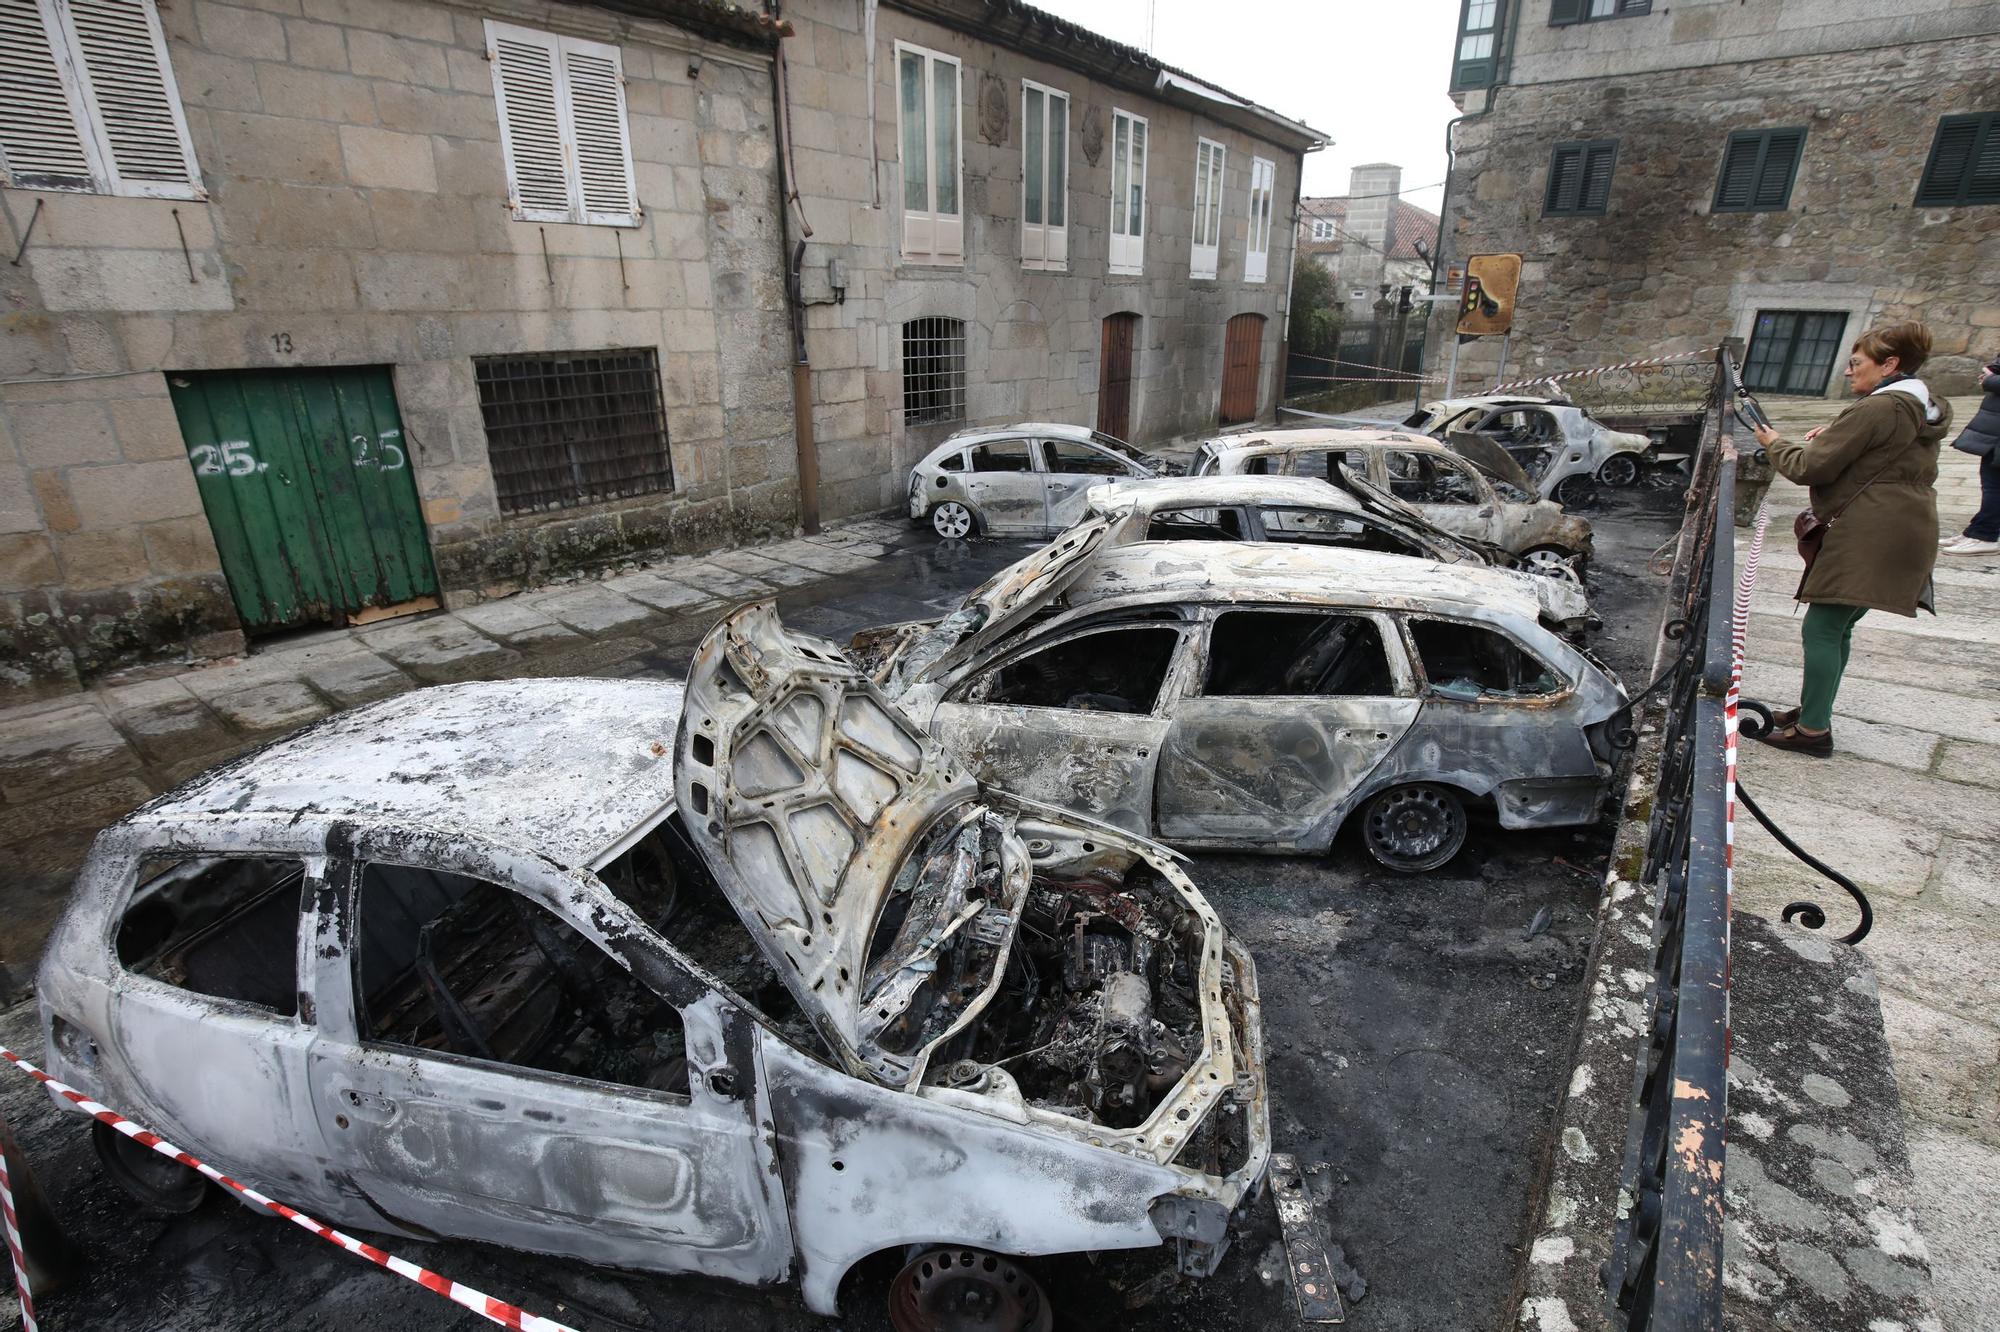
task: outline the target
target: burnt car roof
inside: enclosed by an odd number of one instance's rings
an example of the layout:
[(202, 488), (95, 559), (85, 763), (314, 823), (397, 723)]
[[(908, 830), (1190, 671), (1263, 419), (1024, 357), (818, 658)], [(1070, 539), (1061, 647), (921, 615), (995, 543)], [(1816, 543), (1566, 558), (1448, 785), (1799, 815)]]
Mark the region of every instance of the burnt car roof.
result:
[(673, 744), (682, 708), (683, 686), (676, 682), (573, 679), (467, 683), (422, 689), (335, 715), (195, 778), (127, 816), (130, 822), (270, 816), (456, 829), (501, 844), (531, 850), (571, 868), (589, 866), (673, 802)]
[(1242, 436), (1215, 441), (1215, 452), (1247, 455), (1291, 452), (1299, 449), (1390, 445), (1451, 453), (1449, 449), (1431, 437), (1397, 427), (1374, 429), (1356, 428), (1293, 428), (1255, 436)]
[(1303, 477), (1235, 474), (1127, 480), (1092, 488), (1087, 499), (1094, 512), (1137, 510), (1155, 512), (1164, 507), (1276, 503), (1360, 513), (1366, 508), (1351, 495), (1315, 478)]
[(1508, 571), (1437, 563), (1401, 555), (1347, 549), (1268, 543), (1176, 541), (1140, 543), (1102, 550), (1063, 594), (1072, 608), (1125, 598), (1199, 603), (1296, 601), (1306, 604), (1362, 605), (1445, 610), (1461, 607), (1517, 613), (1534, 620), (1540, 613), (1536, 596)]

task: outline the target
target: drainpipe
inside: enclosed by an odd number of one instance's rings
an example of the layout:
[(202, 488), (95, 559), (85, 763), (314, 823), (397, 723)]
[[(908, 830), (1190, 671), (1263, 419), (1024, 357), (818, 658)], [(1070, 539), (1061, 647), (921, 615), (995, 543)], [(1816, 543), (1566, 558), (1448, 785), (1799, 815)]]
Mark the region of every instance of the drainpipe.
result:
[(1302, 194), (1304, 151), (1297, 155), (1293, 206), (1289, 216), (1291, 241), (1288, 256), (1287, 280), (1282, 295), (1281, 337), (1278, 349), (1277, 389), (1273, 415), (1274, 422), (1278, 420), (1289, 379), (1289, 339), (1292, 310), (1291, 298), (1297, 258), (1299, 225), (1302, 219)]
[[(774, 54), (773, 75), (774, 120), (778, 139), (777, 167), (781, 198), (779, 222), (781, 253), (786, 256), (786, 302), (791, 328), (795, 450), (799, 492), (799, 520), (802, 531), (808, 535), (820, 532), (819, 469), (813, 430), (811, 370), (808, 353), (800, 274), (807, 239), (813, 234), (799, 201), (790, 131), (786, 57), (781, 40)], [(799, 239), (793, 243), (791, 223), (794, 209), (798, 211)], [(780, 6), (774, 1), (769, 7), (772, 18), (780, 18)]]

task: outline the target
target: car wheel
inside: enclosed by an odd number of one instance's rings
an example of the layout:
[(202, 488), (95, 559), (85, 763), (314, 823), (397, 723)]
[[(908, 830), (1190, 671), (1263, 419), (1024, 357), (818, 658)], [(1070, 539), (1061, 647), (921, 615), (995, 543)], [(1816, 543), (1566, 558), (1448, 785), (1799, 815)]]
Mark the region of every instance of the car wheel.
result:
[(1467, 834), (1467, 814), (1459, 796), (1442, 786), (1425, 783), (1395, 787), (1374, 797), (1365, 809), (1363, 820), (1364, 841), (1371, 855), (1388, 869), (1409, 873), (1432, 870), (1446, 863), (1461, 849)]
[(940, 537), (950, 540), (964, 539), (973, 532), (975, 525), (972, 513), (966, 505), (958, 501), (948, 500), (935, 506), (930, 514), (932, 527)]
[(1519, 558), (1520, 566), (1524, 571), (1544, 576), (1559, 577), (1574, 582), (1581, 582), (1580, 571), (1577, 567), (1573, 552), (1555, 545), (1540, 545), (1523, 552)]
[(901, 1270), (891, 1283), (888, 1300), (890, 1320), (897, 1332), (957, 1332), (961, 1329), (990, 1329), (994, 1332), (1052, 1332), (1053, 1308), (1038, 1281), (1011, 1258), (970, 1248), (938, 1248), (921, 1254)]
[(178, 1215), (194, 1212), (206, 1198), (210, 1182), (194, 1169), (139, 1143), (100, 1121), (92, 1123), (90, 1133), (93, 1147), (107, 1176), (125, 1193), (153, 1212)]
[(1615, 489), (1627, 488), (1636, 485), (1640, 477), (1640, 465), (1638, 455), (1629, 452), (1614, 454), (1601, 464), (1596, 475), (1597, 481), (1604, 486)]
[(1589, 474), (1577, 474), (1565, 478), (1556, 484), (1551, 493), (1551, 498), (1564, 509), (1577, 509), (1593, 507), (1598, 498), (1595, 480)]

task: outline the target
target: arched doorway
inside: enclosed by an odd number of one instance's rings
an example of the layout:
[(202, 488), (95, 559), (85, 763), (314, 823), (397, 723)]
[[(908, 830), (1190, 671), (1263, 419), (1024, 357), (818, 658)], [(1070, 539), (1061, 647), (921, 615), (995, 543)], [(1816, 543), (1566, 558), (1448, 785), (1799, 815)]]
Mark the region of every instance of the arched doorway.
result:
[(1130, 311), (1108, 315), (1102, 322), (1099, 395), (1096, 429), (1121, 440), (1130, 439), (1131, 426), (1132, 386), (1139, 315)]
[(1233, 317), (1227, 322), (1224, 353), (1224, 369), (1219, 418), (1222, 425), (1252, 420), (1257, 416), (1261, 346), (1266, 319), (1262, 314), (1244, 313)]

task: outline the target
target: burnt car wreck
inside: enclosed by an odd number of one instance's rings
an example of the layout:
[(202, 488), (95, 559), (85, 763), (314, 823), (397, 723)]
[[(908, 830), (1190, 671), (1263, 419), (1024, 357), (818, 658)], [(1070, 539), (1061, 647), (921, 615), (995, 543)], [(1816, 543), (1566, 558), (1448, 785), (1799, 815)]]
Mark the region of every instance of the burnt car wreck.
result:
[[(843, 1275), (875, 1254), (905, 1262), (889, 1293), (898, 1327), (945, 1327), (953, 1309), (1006, 1307), (1044, 1327), (1047, 1302), (1016, 1258), (1168, 1245), (1182, 1275), (1213, 1274), (1241, 1209), (1260, 1193), (1271, 1147), (1255, 967), (1167, 851), (1117, 829), (991, 789), (906, 719), (833, 644), (787, 632), (765, 603), (727, 617), (699, 648), (687, 684), (532, 681), (440, 687), (344, 713), (185, 784), (100, 834), (40, 973), (42, 1018), (50, 1071), (331, 1222), (396, 1236), (469, 1238), (617, 1267), (795, 1286), (811, 1310), (835, 1314)], [(201, 1202), (205, 1181), (93, 1127), (108, 1174), (149, 1206), (180, 1211)]]

